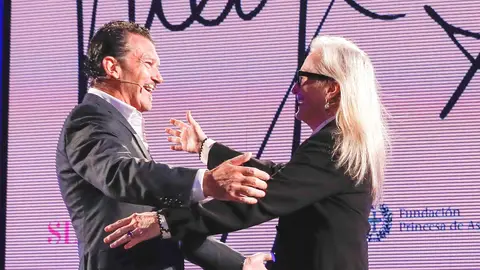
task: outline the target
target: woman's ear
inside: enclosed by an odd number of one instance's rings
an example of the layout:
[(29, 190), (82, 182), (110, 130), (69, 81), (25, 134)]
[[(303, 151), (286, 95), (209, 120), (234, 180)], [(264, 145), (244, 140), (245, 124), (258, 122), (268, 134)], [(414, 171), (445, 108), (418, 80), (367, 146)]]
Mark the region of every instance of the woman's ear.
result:
[(325, 98), (328, 103), (333, 104), (338, 103), (340, 100), (340, 86), (336, 81), (331, 83), (330, 83), (329, 87), (326, 88), (326, 93)]

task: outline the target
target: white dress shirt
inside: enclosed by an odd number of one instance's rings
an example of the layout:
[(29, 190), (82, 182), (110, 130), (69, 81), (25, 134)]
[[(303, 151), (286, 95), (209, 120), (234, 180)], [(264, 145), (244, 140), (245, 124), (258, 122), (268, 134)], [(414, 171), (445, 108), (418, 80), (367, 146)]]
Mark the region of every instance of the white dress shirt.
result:
[[(147, 149), (149, 148), (145, 135), (144, 123), (144, 119), (141, 113), (137, 109), (121, 100), (116, 98), (105, 92), (94, 88), (89, 88), (88, 93), (98, 96), (106, 101), (116, 108), (125, 118), (134, 130), (139, 136)], [(196, 174), (193, 185), (192, 190), (191, 197), (192, 201), (197, 202), (205, 199), (203, 191), (203, 179), (206, 169), (199, 169)]]

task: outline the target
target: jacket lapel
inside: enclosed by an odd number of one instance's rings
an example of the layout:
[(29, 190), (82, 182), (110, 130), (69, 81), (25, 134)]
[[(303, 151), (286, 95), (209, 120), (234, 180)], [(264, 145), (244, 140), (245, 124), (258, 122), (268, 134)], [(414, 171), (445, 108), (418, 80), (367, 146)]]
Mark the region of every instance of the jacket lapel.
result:
[[(132, 132), (136, 141), (136, 143), (140, 148), (142, 152), (148, 160), (151, 160), (152, 158), (149, 151), (145, 146), (145, 145), (138, 134), (134, 131)], [(126, 124), (122, 122), (125, 126), (130, 126), (128, 122)], [(130, 127), (130, 131), (132, 131), (134, 129)]]
[(152, 158), (149, 151), (145, 146), (139, 135), (135, 131), (122, 114), (112, 105), (100, 97), (96, 96), (97, 95), (87, 93), (84, 98), (83, 102), (88, 103), (93, 103), (102, 108), (106, 109), (113, 117), (121, 122), (123, 126), (127, 128), (133, 136), (134, 140), (132, 143), (148, 160), (151, 160)]

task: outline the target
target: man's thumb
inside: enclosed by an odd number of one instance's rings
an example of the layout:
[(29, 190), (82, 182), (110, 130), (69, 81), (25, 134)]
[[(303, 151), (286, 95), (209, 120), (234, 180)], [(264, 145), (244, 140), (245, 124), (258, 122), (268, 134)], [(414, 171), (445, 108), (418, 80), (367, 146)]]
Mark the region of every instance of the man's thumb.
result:
[(243, 164), (251, 159), (252, 153), (250, 152), (248, 152), (241, 155), (235, 157), (229, 160), (229, 162), (233, 165), (234, 165), (238, 166)]
[(263, 260), (266, 261), (273, 261), (271, 260), (275, 261), (275, 259), (273, 253), (263, 253)]
[(191, 111), (187, 111), (186, 116), (187, 120), (190, 124), (194, 124), (195, 122), (195, 121), (191, 113)]

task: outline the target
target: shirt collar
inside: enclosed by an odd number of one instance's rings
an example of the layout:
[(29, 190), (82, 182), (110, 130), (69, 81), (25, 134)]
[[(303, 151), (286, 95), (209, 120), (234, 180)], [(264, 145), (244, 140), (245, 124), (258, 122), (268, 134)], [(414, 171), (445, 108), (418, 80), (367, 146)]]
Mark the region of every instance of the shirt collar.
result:
[(92, 87), (88, 91), (88, 93), (94, 94), (100, 97), (108, 102), (112, 105), (130, 122), (129, 118), (130, 119), (133, 115), (133, 117), (138, 116), (142, 117), (142, 115), (137, 109), (121, 100), (112, 96), (112, 95), (98, 89)]
[(318, 132), (331, 122), (335, 119), (335, 116), (333, 116), (329, 118), (323, 122), (313, 131), (312, 135), (317, 133)]
[(125, 118), (131, 126), (140, 137), (145, 146), (148, 148), (148, 144), (145, 137), (144, 119), (141, 113), (137, 109), (121, 100), (116, 98), (109, 94), (105, 92), (95, 88), (89, 88), (88, 93), (96, 95), (103, 99), (109, 103), (117, 109)]

